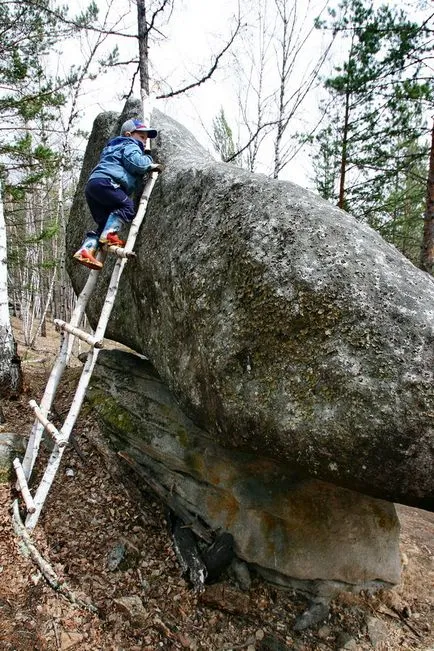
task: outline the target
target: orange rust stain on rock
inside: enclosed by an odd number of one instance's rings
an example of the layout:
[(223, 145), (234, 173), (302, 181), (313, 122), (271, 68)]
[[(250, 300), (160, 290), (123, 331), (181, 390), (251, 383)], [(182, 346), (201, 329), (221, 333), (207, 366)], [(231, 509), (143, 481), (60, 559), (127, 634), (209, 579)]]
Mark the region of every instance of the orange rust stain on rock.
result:
[(249, 460), (245, 465), (245, 471), (247, 471), (251, 474), (258, 475), (259, 477), (265, 474), (274, 473), (278, 465), (275, 461), (267, 459), (260, 458)]
[(230, 465), (226, 460), (216, 462), (214, 461), (206, 467), (206, 481), (214, 486), (219, 487), (229, 488), (233, 482), (239, 475), (236, 468)]
[[(260, 512), (260, 520), (263, 540), (269, 556), (272, 557), (278, 552), (276, 545), (277, 540), (282, 536), (286, 539), (285, 523), (280, 519), (265, 511)], [(279, 535), (276, 537), (277, 531), (279, 531)]]
[(235, 522), (239, 515), (240, 505), (233, 495), (227, 492), (222, 491), (220, 495), (210, 495), (207, 499), (207, 508), (209, 513), (214, 521), (227, 530), (229, 530), (234, 526)]

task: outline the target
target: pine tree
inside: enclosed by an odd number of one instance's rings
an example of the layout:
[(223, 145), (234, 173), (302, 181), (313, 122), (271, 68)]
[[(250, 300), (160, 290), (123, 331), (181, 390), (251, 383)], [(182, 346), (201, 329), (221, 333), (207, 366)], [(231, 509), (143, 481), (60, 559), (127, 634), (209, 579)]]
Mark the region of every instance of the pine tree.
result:
[(221, 108), (220, 111), (213, 121), (213, 136), (212, 140), (215, 148), (224, 163), (230, 159), (234, 161), (233, 157), (235, 153), (235, 146), (233, 138), (232, 130), (227, 121), (223, 108)]
[[(390, 192), (389, 186), (395, 182), (397, 173), (404, 172), (411, 162), (408, 152), (413, 151), (416, 158), (427, 153), (418, 146), (411, 149), (413, 143), (418, 143), (426, 132), (423, 117), (425, 108), (433, 103), (434, 89), (432, 79), (423, 76), (424, 58), (429, 48), (429, 33), (426, 26), (410, 20), (405, 13), (384, 5), (375, 10), (372, 4), (361, 0), (343, 0), (337, 10), (331, 10), (331, 23), (318, 25), (324, 28), (329, 28), (342, 37), (348, 46), (348, 53), (341, 65), (335, 67), (335, 74), (326, 79), (325, 86), (331, 97), (334, 112), (327, 125), (317, 136), (320, 158), (327, 158), (330, 151), (339, 148), (339, 168), (332, 167), (328, 172), (336, 176), (334, 184), (329, 177), (326, 196), (336, 193), (338, 206), (373, 224), (378, 219), (377, 210), (381, 213), (385, 191)], [(407, 154), (399, 158), (395, 155), (397, 150)], [(322, 192), (319, 178), (316, 186)], [(336, 120), (336, 108), (339, 112)]]
[[(408, 258), (416, 265), (419, 265), (420, 245), (423, 234), (423, 219), (425, 199), (426, 182), (425, 178), (426, 172), (424, 163), (421, 159), (421, 154), (425, 152), (415, 143), (396, 148), (395, 157), (398, 162), (395, 166), (396, 171), (395, 176), (391, 177), (387, 185), (383, 190), (382, 205), (376, 204), (373, 217), (369, 220), (372, 226), (378, 230), (385, 239), (393, 244)], [(407, 160), (408, 164), (404, 166), (400, 164), (402, 160)]]

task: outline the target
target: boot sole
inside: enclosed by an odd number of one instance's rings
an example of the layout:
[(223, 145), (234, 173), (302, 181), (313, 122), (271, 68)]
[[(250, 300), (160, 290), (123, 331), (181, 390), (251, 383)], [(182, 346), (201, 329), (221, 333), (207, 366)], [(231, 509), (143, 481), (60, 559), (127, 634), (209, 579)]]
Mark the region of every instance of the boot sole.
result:
[(124, 249), (126, 241), (120, 240), (120, 243), (111, 242), (110, 240), (106, 239), (100, 239), (99, 242), (100, 245), (113, 246), (117, 246)]
[(97, 261), (93, 262), (87, 258), (85, 258), (80, 255), (75, 255), (72, 257), (76, 260), (81, 264), (93, 270), (100, 270), (103, 268), (103, 264)]

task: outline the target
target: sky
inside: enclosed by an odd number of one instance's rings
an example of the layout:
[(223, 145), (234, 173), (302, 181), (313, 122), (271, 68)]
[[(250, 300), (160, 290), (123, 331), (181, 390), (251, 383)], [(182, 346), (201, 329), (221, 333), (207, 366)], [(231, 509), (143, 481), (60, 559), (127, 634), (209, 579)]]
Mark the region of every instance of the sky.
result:
[[(161, 35), (157, 42), (152, 42), (150, 49), (152, 92), (160, 94), (200, 79), (211, 67), (214, 55), (225, 46), (234, 28), (238, 7), (237, 0), (219, 0), (215, 2), (200, 0), (174, 0), (169, 21), (160, 25)], [(240, 35), (229, 53), (224, 56), (212, 78), (186, 95), (156, 102), (155, 106), (187, 127), (205, 148), (214, 153), (210, 137), (213, 120), (222, 107), (236, 140), (239, 134), (240, 115), (237, 103), (237, 88), (241, 72), (247, 70), (250, 50), (257, 52), (260, 46), (254, 35), (243, 39)], [(108, 110), (120, 112), (130, 87), (134, 67), (118, 67), (86, 84), (80, 101), (81, 117), (80, 128), (89, 132), (97, 113)], [(327, 46), (329, 36), (318, 30), (312, 30), (302, 48), (290, 77), (290, 91), (296, 91), (314, 63)], [(109, 5), (109, 26), (117, 22), (116, 30), (133, 34), (137, 33), (136, 4), (131, 0), (97, 0), (101, 21)], [(319, 105), (324, 91), (319, 87), (310, 92), (290, 123), (291, 132), (307, 132), (318, 122), (320, 115)], [(293, 181), (310, 189), (314, 189), (312, 161), (305, 146), (280, 174), (279, 178)], [(339, 0), (298, 0), (299, 15), (297, 37), (301, 39), (310, 29), (315, 17), (321, 13), (326, 18), (326, 4), (336, 7)], [(60, 51), (57, 63), (66, 70), (72, 61), (79, 61), (94, 43), (94, 36), (88, 41), (83, 39), (80, 46), (68, 44)], [(116, 44), (119, 48), (119, 61), (137, 58), (137, 39), (110, 37), (99, 52), (106, 52)], [(274, 50), (276, 41), (267, 50), (268, 60), (264, 82), (265, 91), (271, 93), (277, 86)], [(270, 174), (273, 154), (271, 135), (262, 148), (257, 171)], [(328, 60), (320, 71), (324, 77), (331, 73), (333, 61), (338, 60), (345, 50), (345, 43), (336, 40)], [(257, 14), (252, 10), (242, 15), (242, 24), (257, 26)], [(268, 5), (267, 17), (271, 28), (275, 4), (274, 0), (261, 0)], [(76, 0), (71, 14), (86, 6), (85, 0)], [(254, 111), (250, 110), (249, 121), (254, 124), (256, 116)], [(241, 145), (246, 141), (246, 132), (240, 132)], [(249, 1), (254, 5), (254, 0), (241, 0), (243, 9)], [(137, 81), (134, 96), (140, 97)], [(406, 0), (402, 0), (398, 3), (406, 9)], [(373, 0), (378, 4), (383, 0)], [(238, 61), (233, 58), (236, 52)]]
[[(211, 60), (210, 52), (219, 50), (230, 32), (230, 23), (236, 4), (233, 0), (221, 0), (217, 3), (205, 3), (199, 0), (175, 0), (175, 8), (168, 24), (161, 27), (162, 36), (158, 43), (153, 43), (150, 48), (151, 78), (159, 77), (169, 80), (175, 88), (177, 80), (194, 79), (195, 75), (200, 75), (200, 70), (207, 67), (207, 61)], [(119, 108), (122, 94), (129, 90), (133, 66), (127, 72), (125, 68), (112, 70), (108, 75), (104, 75), (89, 87), (87, 102), (87, 114)], [(160, 103), (168, 109), (182, 116), (184, 109), (184, 105), (192, 107), (190, 112), (213, 111), (219, 94), (224, 88), (224, 71), (219, 71), (220, 79), (207, 82), (205, 92), (191, 93), (187, 102), (184, 98)], [(124, 16), (119, 29), (132, 33), (137, 33), (136, 5), (128, 0), (113, 0), (111, 15)], [(119, 38), (113, 38), (106, 43), (111, 46), (118, 45), (120, 52), (120, 61), (138, 56), (136, 39), (129, 41)], [(152, 90), (158, 94), (169, 89), (166, 85), (161, 86), (154, 82)], [(97, 0), (102, 18), (108, 0)], [(87, 4), (81, 0), (77, 5), (83, 7)], [(86, 48), (85, 42), (82, 46), (83, 53)], [(223, 63), (228, 65), (228, 56)]]
[[(168, 83), (152, 84), (155, 93), (167, 92), (170, 86), (175, 88), (200, 78), (212, 66), (213, 56), (224, 47), (234, 28), (238, 6), (236, 0), (220, 0), (216, 2), (205, 2), (201, 0), (175, 0), (173, 12), (167, 24), (161, 26), (162, 37), (150, 48), (151, 79), (166, 79)], [(156, 102), (156, 107), (176, 119), (193, 132), (201, 144), (213, 153), (212, 145), (209, 136), (212, 130), (212, 121), (222, 106), (235, 136), (238, 132), (239, 116), (236, 97), (236, 65), (231, 53), (224, 55), (217, 71), (211, 79), (185, 96)], [(123, 97), (130, 88), (133, 68), (117, 68), (86, 84), (80, 99), (81, 118), (80, 128), (89, 132), (93, 121), (99, 112), (108, 110), (121, 111), (124, 101)], [(121, 21), (117, 29), (131, 33), (137, 33), (136, 5), (130, 0), (112, 0), (109, 21), (111, 26), (115, 20)], [(312, 186), (311, 162), (305, 152), (301, 151), (296, 160), (289, 164), (281, 174), (280, 178), (293, 181), (308, 188)], [(77, 61), (88, 52), (93, 43), (93, 38), (82, 41), (80, 45), (64, 44), (56, 63), (60, 70), (66, 70), (72, 61)], [(307, 59), (316, 57), (323, 45), (319, 32), (312, 35), (304, 48), (298, 69), (292, 74), (295, 86), (298, 78), (304, 74), (309, 63)], [(293, 130), (303, 130), (317, 119), (319, 97), (313, 94), (293, 123)], [(119, 59), (123, 61), (137, 57), (137, 40), (110, 37), (105, 43), (101, 53), (117, 44), (119, 48)], [(311, 9), (302, 24), (310, 26), (314, 18), (324, 7), (326, 0), (298, 0), (303, 10), (307, 5)], [(270, 138), (268, 149), (264, 147), (258, 170), (269, 174), (272, 155)], [(102, 20), (110, 0), (97, 0)], [(257, 17), (251, 12), (243, 16), (243, 23), (255, 23)], [(238, 38), (235, 46), (241, 57), (245, 43)], [(70, 14), (87, 5), (83, 0), (78, 0)], [(276, 74), (270, 66), (266, 84), (271, 85), (271, 74)], [(273, 0), (268, 0), (269, 4), (273, 6)], [(134, 95), (138, 96), (138, 85)]]

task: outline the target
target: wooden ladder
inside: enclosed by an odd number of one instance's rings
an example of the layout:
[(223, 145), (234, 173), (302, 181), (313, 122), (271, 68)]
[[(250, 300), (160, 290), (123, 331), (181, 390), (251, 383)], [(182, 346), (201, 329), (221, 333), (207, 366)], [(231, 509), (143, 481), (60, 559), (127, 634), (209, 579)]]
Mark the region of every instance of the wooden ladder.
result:
[[(22, 464), (17, 457), (13, 463), (17, 477), (17, 487), (21, 492), (27, 511), (25, 526), (29, 531), (35, 527), (48, 494), (55, 477), (75, 423), (78, 417), (99, 352), (103, 345), (104, 336), (117, 293), (121, 275), (128, 259), (136, 256), (133, 251), (139, 229), (144, 218), (151, 193), (158, 175), (158, 171), (152, 171), (145, 185), (136, 216), (131, 225), (125, 247), (106, 247), (98, 253), (98, 258), (103, 262), (108, 252), (115, 254), (117, 258), (111, 277), (108, 289), (95, 333), (91, 335), (79, 329), (79, 325), (84, 314), (87, 303), (94, 290), (100, 271), (92, 270), (84, 287), (77, 300), (76, 305), (69, 323), (55, 319), (56, 328), (64, 335), (60, 349), (49, 378), (40, 405), (33, 399), (29, 403), (35, 414), (35, 419)], [(67, 416), (61, 428), (57, 429), (47, 418), (61, 378), (70, 358), (75, 336), (84, 341), (91, 346), (85, 363)], [(37, 458), (44, 430), (50, 435), (55, 443), (42, 478), (33, 495), (29, 487), (29, 480)]]

